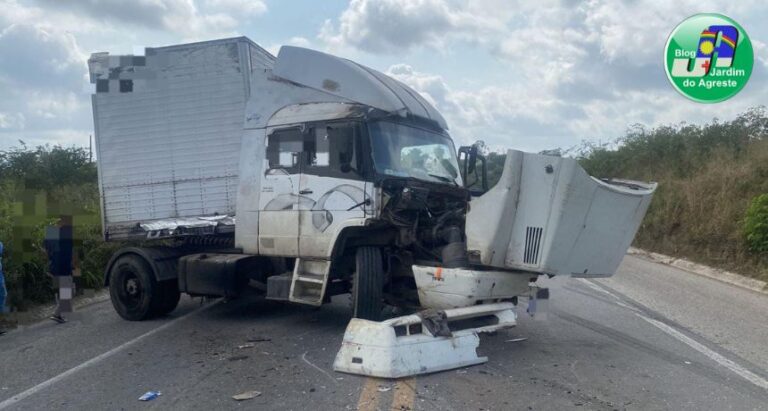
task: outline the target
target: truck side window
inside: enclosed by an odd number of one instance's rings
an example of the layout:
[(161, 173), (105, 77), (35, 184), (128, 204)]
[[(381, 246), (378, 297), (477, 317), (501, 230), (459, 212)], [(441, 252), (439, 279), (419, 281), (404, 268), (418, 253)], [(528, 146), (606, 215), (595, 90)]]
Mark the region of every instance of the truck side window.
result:
[(305, 172), (309, 174), (347, 178), (360, 178), (358, 171), (357, 158), (355, 150), (359, 140), (359, 128), (356, 124), (343, 123), (319, 124), (312, 129), (305, 144), (305, 150), (310, 153), (308, 166)]
[(299, 163), (302, 157), (301, 154), (304, 149), (304, 137), (299, 129), (293, 127), (292, 129), (278, 130), (268, 136), (266, 152), (269, 168), (281, 168), (285, 169), (290, 173), (298, 173), (299, 169)]
[(307, 146), (311, 149), (312, 155), (309, 160), (309, 166), (314, 167), (329, 167), (329, 152), (330, 138), (323, 127), (318, 127), (311, 130), (313, 131), (308, 138)]

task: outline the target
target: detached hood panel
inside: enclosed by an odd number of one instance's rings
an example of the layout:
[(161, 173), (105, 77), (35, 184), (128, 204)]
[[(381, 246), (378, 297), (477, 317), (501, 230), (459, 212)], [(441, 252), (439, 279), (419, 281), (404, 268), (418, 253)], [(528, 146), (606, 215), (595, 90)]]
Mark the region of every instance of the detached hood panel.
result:
[(467, 244), (471, 254), (479, 258), (481, 264), (494, 267), (576, 277), (609, 277), (614, 274), (632, 241), (645, 215), (657, 184), (623, 180), (599, 180), (589, 176), (574, 159), (548, 156), (509, 150), (499, 183), (484, 194), (471, 200), (466, 222)]

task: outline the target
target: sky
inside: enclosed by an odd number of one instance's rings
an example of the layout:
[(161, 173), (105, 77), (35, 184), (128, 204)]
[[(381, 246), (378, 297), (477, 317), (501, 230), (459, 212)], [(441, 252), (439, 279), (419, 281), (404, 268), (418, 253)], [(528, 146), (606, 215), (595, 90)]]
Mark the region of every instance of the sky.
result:
[[(576, 147), (583, 141), (603, 143), (620, 138), (629, 127), (638, 124), (648, 127), (685, 122), (697, 124), (719, 119), (728, 120), (751, 107), (765, 105), (768, 98), (768, 3), (761, 1), (637, 1), (381, 0), (0, 0), (0, 150), (19, 145), (20, 139), (30, 146), (49, 144), (88, 146), (93, 124), (86, 62), (91, 52), (143, 55), (143, 48), (244, 35), (274, 53), (285, 44), (312, 48), (349, 58), (398, 78), (428, 98), (446, 116), (453, 138), (461, 144), (482, 140), (493, 149), (512, 148), (528, 151)], [(733, 18), (747, 31), (755, 50), (755, 64), (748, 85), (734, 98), (718, 104), (697, 104), (678, 94), (668, 82), (663, 67), (664, 44), (672, 29), (688, 16), (703, 12), (718, 12)]]

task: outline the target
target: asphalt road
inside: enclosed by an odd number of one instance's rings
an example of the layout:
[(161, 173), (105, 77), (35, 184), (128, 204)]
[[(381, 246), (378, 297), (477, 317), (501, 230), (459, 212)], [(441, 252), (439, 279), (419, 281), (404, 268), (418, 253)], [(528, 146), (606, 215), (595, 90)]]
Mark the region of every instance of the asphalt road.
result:
[[(114, 312), (108, 301), (91, 305), (71, 315), (69, 323), (61, 325), (46, 322), (13, 331), (0, 338), (0, 409), (289, 409), (338, 410), (342, 409), (453, 410), (521, 409), (525, 410), (578, 409), (600, 410), (699, 409), (768, 410), (768, 297), (627, 255), (615, 278), (601, 280), (551, 279), (552, 302), (547, 320), (532, 320), (521, 313), (518, 327), (483, 337), (479, 351), (490, 358), (488, 363), (463, 369), (392, 381), (334, 373), (332, 363), (349, 316), (346, 295), (318, 310), (248, 297), (234, 301), (201, 304), (186, 298), (172, 316), (141, 323), (124, 322)], [(251, 390), (261, 391), (261, 396), (239, 403), (231, 396)], [(140, 402), (137, 397), (149, 390), (162, 391), (162, 396), (150, 402)], [(251, 340), (254, 347), (237, 348)], [(519, 343), (509, 340), (523, 337), (528, 339)]]

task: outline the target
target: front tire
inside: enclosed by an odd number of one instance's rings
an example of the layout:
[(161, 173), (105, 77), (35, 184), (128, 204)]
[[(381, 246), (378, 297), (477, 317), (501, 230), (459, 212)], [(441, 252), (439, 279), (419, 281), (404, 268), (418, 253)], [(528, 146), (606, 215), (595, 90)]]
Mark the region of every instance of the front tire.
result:
[(163, 316), (172, 312), (177, 306), (180, 300), (180, 292), (178, 288), (178, 282), (175, 278), (171, 280), (166, 280), (159, 283), (160, 294), (161, 298), (155, 314), (158, 316)]
[(130, 321), (141, 321), (156, 315), (164, 298), (163, 294), (151, 267), (144, 259), (137, 255), (128, 254), (119, 257), (111, 268), (109, 281), (111, 302), (119, 315), (123, 318)]
[(368, 320), (377, 321), (381, 319), (383, 307), (383, 298), (384, 272), (382, 255), (380, 249), (376, 247), (359, 247), (356, 252), (356, 269), (354, 274), (352, 291), (353, 313), (354, 317)]

